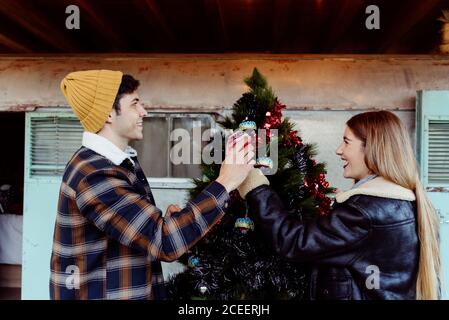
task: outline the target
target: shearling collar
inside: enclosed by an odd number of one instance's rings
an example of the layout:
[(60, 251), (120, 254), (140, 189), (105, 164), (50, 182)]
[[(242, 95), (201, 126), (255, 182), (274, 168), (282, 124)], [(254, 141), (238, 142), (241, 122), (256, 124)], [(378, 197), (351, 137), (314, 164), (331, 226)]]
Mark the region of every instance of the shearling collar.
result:
[(411, 190), (403, 187), (385, 179), (382, 177), (378, 177), (374, 179), (367, 182), (356, 188), (343, 192), (337, 194), (335, 198), (337, 203), (341, 203), (347, 201), (351, 196), (358, 195), (367, 195), (386, 198), (402, 200), (413, 201), (416, 199), (414, 192)]

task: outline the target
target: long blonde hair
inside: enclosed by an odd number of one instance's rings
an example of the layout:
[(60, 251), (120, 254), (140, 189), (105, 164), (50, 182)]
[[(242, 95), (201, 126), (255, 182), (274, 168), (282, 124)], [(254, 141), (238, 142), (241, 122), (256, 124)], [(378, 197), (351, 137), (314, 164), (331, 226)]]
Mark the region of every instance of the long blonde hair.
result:
[(353, 134), (365, 144), (365, 163), (372, 172), (403, 187), (414, 191), (416, 198), (418, 235), (420, 244), (419, 261), (416, 288), (416, 298), (420, 300), (439, 299), (440, 275), (439, 232), (439, 221), (435, 210), (427, 195), (425, 190), (419, 178), (418, 167), (407, 131), (399, 118), (394, 114), (388, 111), (374, 111), (354, 115), (347, 123)]

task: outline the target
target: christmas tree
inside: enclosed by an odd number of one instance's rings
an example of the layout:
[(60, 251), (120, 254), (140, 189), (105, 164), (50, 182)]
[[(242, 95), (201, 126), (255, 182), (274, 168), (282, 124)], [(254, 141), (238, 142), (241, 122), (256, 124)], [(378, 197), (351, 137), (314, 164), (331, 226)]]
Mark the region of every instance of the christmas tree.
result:
[[(269, 242), (252, 222), (245, 201), (241, 198), (236, 190), (230, 194), (232, 200), (226, 215), (213, 229), (186, 254), (179, 260), (188, 266), (186, 270), (170, 279), (168, 286), (170, 298), (175, 300), (184, 299), (214, 299), (218, 300), (241, 299), (303, 299), (307, 290), (308, 278), (307, 266), (285, 261), (274, 252)], [(268, 145), (277, 142), (277, 169), (275, 173), (267, 176), (271, 185), (281, 198), (291, 214), (303, 222), (328, 213), (332, 201), (325, 195), (333, 191), (325, 179), (325, 164), (314, 161), (315, 151), (313, 145), (303, 143), (289, 118), (282, 119), (282, 111), (285, 107), (276, 97), (264, 77), (258, 70), (254, 69), (253, 74), (244, 81), (250, 89), (233, 105), (232, 115), (219, 122), (224, 129), (260, 129), (258, 138), (260, 142), (260, 132), (266, 135), (264, 139)], [(190, 197), (195, 197), (205, 186), (218, 177), (220, 164), (202, 165), (203, 178), (194, 180), (195, 188), (190, 191)], [(269, 166), (270, 158), (260, 156), (257, 163)], [(277, 129), (277, 138), (272, 134)]]

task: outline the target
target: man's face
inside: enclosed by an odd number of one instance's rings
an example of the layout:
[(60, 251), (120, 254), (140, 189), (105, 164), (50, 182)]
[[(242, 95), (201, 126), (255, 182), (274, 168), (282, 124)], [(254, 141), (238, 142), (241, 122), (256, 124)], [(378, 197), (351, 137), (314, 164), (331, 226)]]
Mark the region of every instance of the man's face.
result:
[(134, 93), (128, 94), (123, 95), (119, 102), (120, 102), (121, 110), (120, 114), (117, 114), (115, 110), (112, 111), (111, 116), (111, 126), (115, 133), (121, 138), (128, 140), (128, 142), (135, 140), (139, 140), (143, 139), (143, 118), (147, 113), (146, 111), (140, 102), (139, 97), (136, 91)]

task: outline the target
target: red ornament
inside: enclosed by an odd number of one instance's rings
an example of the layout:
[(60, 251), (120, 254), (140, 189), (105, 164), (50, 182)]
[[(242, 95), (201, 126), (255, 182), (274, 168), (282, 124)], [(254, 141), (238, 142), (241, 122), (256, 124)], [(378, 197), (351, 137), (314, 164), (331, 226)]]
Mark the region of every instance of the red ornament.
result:
[(276, 129), (278, 128), (282, 121), (282, 109), (286, 107), (286, 106), (281, 104), (276, 98), (275, 100), (272, 109), (272, 111), (267, 111), (264, 123), (264, 128), (268, 127), (267, 129), (271, 128)]
[(298, 136), (297, 135), (297, 131), (293, 131), (288, 134), (288, 138), (286, 140), (286, 145), (289, 146), (298, 146), (302, 144), (302, 142)]
[[(324, 172), (315, 177), (307, 177), (304, 182), (304, 186), (308, 189), (311, 195), (317, 200), (318, 204), (317, 209), (320, 215), (326, 215), (330, 210), (331, 205), (331, 201), (326, 195), (327, 188), (329, 187), (329, 183), (326, 181)], [(316, 163), (314, 160), (313, 162), (315, 165)]]
[[(329, 183), (325, 180), (325, 176), (322, 172), (318, 177), (306, 177), (304, 180), (304, 185), (310, 193), (318, 201), (318, 207), (317, 209), (320, 215), (324, 215), (329, 213), (331, 201), (326, 195), (326, 190), (329, 186)], [(271, 111), (266, 111), (264, 122), (262, 126), (266, 131), (266, 140), (268, 144), (270, 142), (271, 134), (270, 129), (278, 129), (282, 122), (282, 111), (286, 106), (282, 104), (275, 98)], [(302, 144), (302, 140), (297, 136), (298, 132), (296, 131), (292, 131), (283, 139), (286, 146), (298, 146)], [(316, 161), (312, 159), (312, 165), (315, 166), (317, 165)]]

